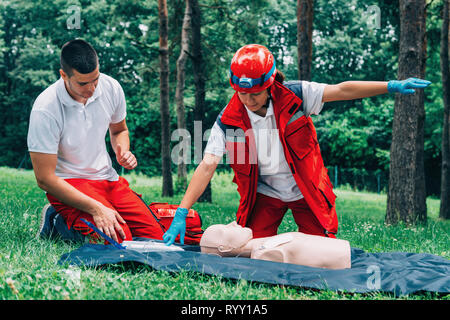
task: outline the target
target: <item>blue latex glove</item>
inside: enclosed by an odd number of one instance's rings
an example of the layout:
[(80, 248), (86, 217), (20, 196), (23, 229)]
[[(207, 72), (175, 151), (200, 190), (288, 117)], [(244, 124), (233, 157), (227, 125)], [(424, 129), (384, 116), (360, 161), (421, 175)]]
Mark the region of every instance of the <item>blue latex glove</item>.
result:
[(411, 94), (415, 93), (415, 92), (414, 88), (424, 88), (431, 84), (431, 82), (426, 80), (415, 78), (409, 78), (405, 80), (392, 80), (388, 82), (388, 84), (387, 88), (389, 93), (397, 92), (403, 94)]
[(169, 228), (165, 234), (163, 236), (163, 240), (165, 244), (169, 246), (173, 244), (174, 243), (177, 236), (180, 235), (180, 243), (184, 245), (184, 240), (186, 228), (186, 218), (188, 213), (188, 209), (184, 208), (177, 208), (174, 218)]

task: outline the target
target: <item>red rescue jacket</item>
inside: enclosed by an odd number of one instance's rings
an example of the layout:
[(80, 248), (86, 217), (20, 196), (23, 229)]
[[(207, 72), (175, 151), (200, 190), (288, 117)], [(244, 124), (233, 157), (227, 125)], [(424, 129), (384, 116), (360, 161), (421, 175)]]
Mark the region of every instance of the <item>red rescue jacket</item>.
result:
[[(284, 85), (275, 81), (271, 88), (272, 100), (276, 122), (285, 157), (295, 180), (307, 203), (323, 227), (325, 233), (337, 233), (338, 223), (335, 207), (335, 195), (332, 190), (333, 187), (328, 175), (328, 171), (324, 165), (317, 139), (316, 131), (311, 118), (303, 115), (302, 100)], [(258, 168), (256, 147), (250, 121), (245, 108), (235, 93), (231, 100), (218, 117), (219, 126), (224, 130), (226, 138), (226, 147), (231, 167), (235, 175), (233, 180), (237, 185), (237, 190), (241, 197), (237, 215), (237, 222), (242, 226), (246, 226), (255, 203), (258, 180)]]

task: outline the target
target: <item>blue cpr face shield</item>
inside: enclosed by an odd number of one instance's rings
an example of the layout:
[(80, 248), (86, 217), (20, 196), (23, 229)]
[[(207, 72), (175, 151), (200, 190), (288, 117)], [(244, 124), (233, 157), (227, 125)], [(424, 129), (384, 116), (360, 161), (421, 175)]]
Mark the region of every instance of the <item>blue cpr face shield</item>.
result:
[(239, 87), (248, 89), (258, 85), (262, 86), (266, 81), (270, 79), (276, 69), (275, 60), (270, 71), (266, 74), (261, 74), (263, 75), (259, 78), (253, 79), (255, 78), (248, 78), (244, 77), (240, 78), (234, 75), (230, 67), (230, 78), (232, 83), (238, 85)]

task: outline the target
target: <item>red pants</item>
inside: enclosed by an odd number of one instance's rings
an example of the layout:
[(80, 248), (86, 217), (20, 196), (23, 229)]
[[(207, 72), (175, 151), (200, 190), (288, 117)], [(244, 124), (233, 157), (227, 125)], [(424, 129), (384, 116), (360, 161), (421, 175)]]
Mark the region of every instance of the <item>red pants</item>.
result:
[(273, 236), (277, 234), (278, 228), (287, 210), (291, 209), (295, 221), (298, 227), (298, 231), (303, 233), (330, 237), (335, 238), (334, 234), (326, 234), (325, 230), (307, 204), (304, 198), (296, 201), (288, 202), (283, 202), (282, 200), (270, 197), (260, 193), (257, 193), (255, 206), (254, 206), (248, 226), (253, 232), (254, 238)]
[[(120, 177), (118, 181), (95, 180), (79, 179), (66, 179), (66, 181), (78, 190), (108, 207), (117, 211), (125, 221), (126, 225), (119, 222), (126, 236), (126, 240), (132, 240), (132, 237), (142, 237), (162, 240), (162, 236), (164, 231), (139, 195), (130, 189), (126, 179)], [(91, 229), (87, 227), (85, 223), (80, 220), (82, 218), (94, 223), (92, 215), (67, 205), (66, 205), (51, 195), (47, 193), (48, 200), (55, 209), (65, 220), (69, 229), (73, 228), (78, 231), (94, 240), (98, 240), (99, 236)], [(117, 238), (122, 242), (121, 236), (117, 233)]]

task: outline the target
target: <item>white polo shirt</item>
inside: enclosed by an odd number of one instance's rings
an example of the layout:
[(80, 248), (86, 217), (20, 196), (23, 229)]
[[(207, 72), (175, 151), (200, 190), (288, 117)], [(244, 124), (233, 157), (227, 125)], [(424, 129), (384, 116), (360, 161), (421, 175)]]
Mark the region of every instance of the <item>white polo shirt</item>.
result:
[(126, 103), (123, 90), (118, 81), (109, 76), (101, 73), (93, 96), (88, 99), (85, 105), (76, 101), (69, 95), (61, 78), (41, 93), (35, 101), (31, 113), (27, 141), (29, 151), (57, 155), (56, 175), (64, 179), (72, 178), (117, 181), (119, 176), (112, 166), (112, 162), (106, 148), (105, 137), (111, 123), (117, 123), (126, 118)]
[[(296, 183), (285, 158), (283, 148), (279, 136), (274, 115), (272, 102), (271, 100), (265, 117), (260, 116), (246, 108), (251, 124), (255, 138), (257, 152), (259, 173), (258, 180), (257, 192), (287, 202), (299, 200), (303, 197)], [(302, 85), (303, 107), (305, 115), (309, 116), (312, 114), (318, 115), (323, 108), (322, 98), (324, 89), (327, 84), (314, 82), (302, 81)], [(226, 141), (224, 134), (216, 122), (212, 127), (210, 136), (206, 147), (204, 153), (214, 154), (221, 157), (226, 151), (225, 147)]]

